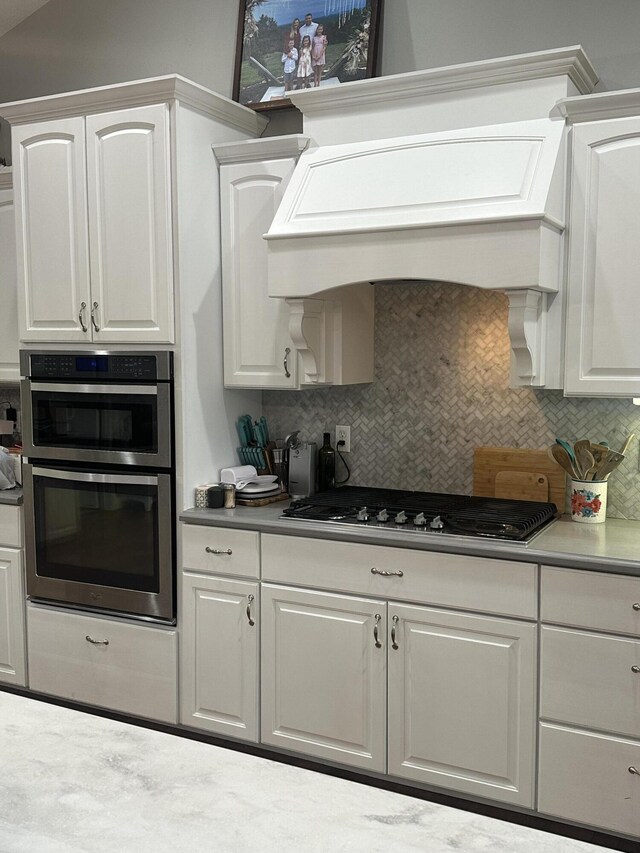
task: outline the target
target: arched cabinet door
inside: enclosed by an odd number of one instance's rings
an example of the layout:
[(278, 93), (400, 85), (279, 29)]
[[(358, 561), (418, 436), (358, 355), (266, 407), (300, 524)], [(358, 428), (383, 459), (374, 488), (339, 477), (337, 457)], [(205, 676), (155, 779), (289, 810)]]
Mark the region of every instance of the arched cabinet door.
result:
[(16, 239), (19, 303), (20, 336), (23, 341), (91, 341), (87, 310), (89, 306), (89, 254), (88, 250), (84, 118), (74, 117), (13, 127), (14, 188), (16, 204)]
[(637, 319), (640, 313), (640, 291), (637, 272), (640, 265), (640, 242), (638, 238), (638, 212), (640, 208), (640, 117), (632, 116), (603, 121), (590, 121), (574, 126), (568, 290), (565, 395), (640, 397), (640, 338), (637, 327)]
[(86, 116), (87, 186), (90, 243), (91, 293), (90, 318), (95, 342), (173, 342), (173, 274), (169, 123), (169, 107), (165, 103)]

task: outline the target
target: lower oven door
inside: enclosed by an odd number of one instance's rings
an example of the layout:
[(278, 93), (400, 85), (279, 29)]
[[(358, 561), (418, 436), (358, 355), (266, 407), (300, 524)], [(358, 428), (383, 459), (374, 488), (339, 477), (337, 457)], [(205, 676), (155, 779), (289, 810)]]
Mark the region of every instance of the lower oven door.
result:
[(77, 470), (36, 464), (25, 464), (24, 472), (27, 590), (30, 597), (68, 605), (113, 611), (170, 621), (174, 620), (174, 569), (172, 479), (169, 474), (158, 474)]

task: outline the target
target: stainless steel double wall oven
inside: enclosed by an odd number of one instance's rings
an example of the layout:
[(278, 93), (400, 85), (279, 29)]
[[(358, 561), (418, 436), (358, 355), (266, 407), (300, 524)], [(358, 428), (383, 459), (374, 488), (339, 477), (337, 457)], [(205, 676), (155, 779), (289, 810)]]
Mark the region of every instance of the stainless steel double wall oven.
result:
[(27, 570), (27, 593), (32, 599), (171, 622), (175, 617), (175, 571), (174, 504), (175, 488), (173, 374), (172, 352), (98, 352), (22, 351), (21, 356), (21, 390), (23, 423), (25, 515)]

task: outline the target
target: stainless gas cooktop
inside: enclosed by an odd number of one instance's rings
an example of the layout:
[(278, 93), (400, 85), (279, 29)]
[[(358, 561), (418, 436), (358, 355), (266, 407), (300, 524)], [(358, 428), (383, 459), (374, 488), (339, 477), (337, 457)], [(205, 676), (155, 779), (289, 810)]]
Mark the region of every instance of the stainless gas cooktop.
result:
[(351, 486), (318, 493), (306, 499), (293, 501), (283, 513), (283, 518), (357, 526), (361, 528), (385, 529), (417, 535), (445, 535), (449, 534), (505, 540), (526, 544), (558, 515), (556, 504), (459, 495), (371, 488)]

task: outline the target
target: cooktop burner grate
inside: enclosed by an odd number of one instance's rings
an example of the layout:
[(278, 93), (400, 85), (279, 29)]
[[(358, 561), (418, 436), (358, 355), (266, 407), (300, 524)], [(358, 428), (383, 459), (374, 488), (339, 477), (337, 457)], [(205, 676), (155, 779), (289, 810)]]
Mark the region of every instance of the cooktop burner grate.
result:
[(349, 486), (318, 493), (306, 499), (295, 501), (283, 512), (283, 517), (302, 520), (348, 524), (370, 527), (435, 534), (446, 533), (525, 542), (557, 516), (556, 504), (439, 493), (420, 492)]

